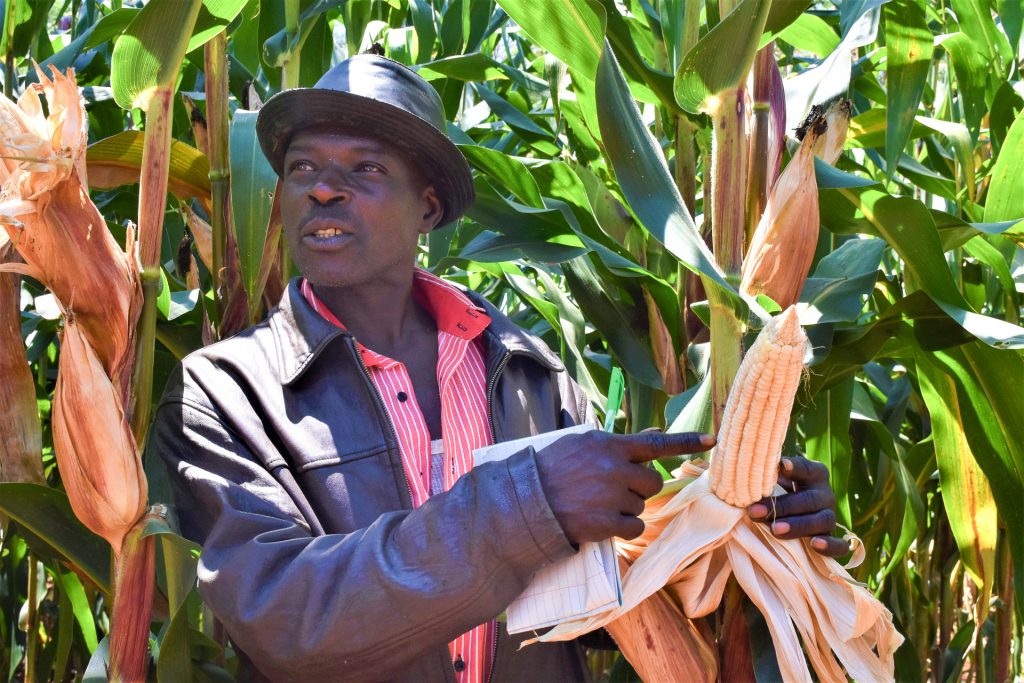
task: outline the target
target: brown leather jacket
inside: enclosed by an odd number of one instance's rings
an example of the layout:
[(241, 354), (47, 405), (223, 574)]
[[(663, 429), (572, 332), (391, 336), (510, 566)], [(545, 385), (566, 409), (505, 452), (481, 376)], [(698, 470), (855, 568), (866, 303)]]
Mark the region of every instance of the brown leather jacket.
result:
[[(309, 681), (390, 680), (424, 683), (455, 680), (447, 643), (460, 633), (500, 614), (540, 567), (574, 552), (544, 497), (532, 448), (505, 461), (478, 467), (413, 512), (396, 437), (349, 334), (325, 321), (309, 307), (293, 281), (267, 321), (188, 356), (171, 376), (151, 432), (149, 448), (166, 462), (182, 533), (204, 545), (199, 570), (199, 591), (241, 652), (240, 680)], [(497, 442), (568, 426), (590, 418), (589, 404), (554, 354), (479, 297), (471, 294), (493, 320), (483, 335), (492, 428)], [(521, 637), (509, 637), (501, 624), (492, 681), (575, 681), (589, 678), (580, 646), (575, 643), (541, 644), (518, 650)]]

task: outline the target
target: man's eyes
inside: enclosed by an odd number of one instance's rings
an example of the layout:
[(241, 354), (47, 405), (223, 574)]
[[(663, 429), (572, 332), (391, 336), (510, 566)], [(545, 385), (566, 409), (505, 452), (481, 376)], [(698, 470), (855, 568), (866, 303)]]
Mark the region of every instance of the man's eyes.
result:
[[(289, 173), (296, 172), (304, 172), (315, 171), (316, 167), (312, 162), (305, 160), (297, 160), (287, 164), (287, 170)], [(386, 169), (379, 164), (372, 162), (361, 162), (352, 167), (356, 172), (367, 173), (386, 173)]]
[(289, 173), (298, 171), (300, 172), (313, 170), (313, 166), (310, 162), (303, 160), (297, 160), (289, 163), (287, 169)]

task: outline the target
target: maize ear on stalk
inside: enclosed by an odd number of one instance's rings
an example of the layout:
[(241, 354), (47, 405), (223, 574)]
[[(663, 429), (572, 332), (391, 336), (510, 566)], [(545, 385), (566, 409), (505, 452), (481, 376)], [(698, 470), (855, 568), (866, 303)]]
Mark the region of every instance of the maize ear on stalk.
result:
[[(39, 83), (29, 87), (16, 104), (0, 96), (0, 221), (24, 261), (40, 272), (44, 283), (63, 304), (74, 307), (83, 330), (107, 372), (126, 400), (134, 351), (135, 326), (142, 304), (132, 238), (126, 246), (129, 253), (122, 251), (107, 228), (104, 219), (88, 196), (85, 156), (87, 141), (87, 119), (72, 71), (65, 75), (54, 70), (52, 80), (39, 71)], [(44, 116), (38, 92), (45, 93), (50, 115)]]
[[(790, 380), (791, 360), (780, 359), (782, 347), (796, 347), (803, 354), (795, 311), (791, 306), (761, 332), (769, 343), (758, 340), (744, 359), (729, 398), (729, 435), (721, 432), (711, 460), (743, 459), (753, 475), (746, 485), (715, 473), (729, 473), (740, 463), (720, 462), (707, 469), (688, 462), (665, 487), (673, 492), (655, 499), (642, 516), (648, 527), (640, 538), (629, 541), (616, 540), (619, 553), (632, 562), (622, 581), (622, 605), (601, 614), (561, 624), (536, 640), (551, 641), (571, 639), (615, 621), (664, 588), (690, 619), (707, 615), (719, 606), (730, 575), (762, 613), (772, 636), (783, 680), (812, 682), (807, 659), (820, 681), (873, 681), (894, 680), (894, 652), (903, 639), (893, 626), (891, 613), (863, 586), (855, 581), (842, 565), (811, 550), (806, 541), (777, 539), (767, 526), (749, 519), (745, 508), (729, 504), (715, 494), (716, 489), (732, 492), (741, 500), (758, 495), (767, 460), (778, 464), (777, 444), (770, 438), (746, 444), (747, 425), (753, 422), (766, 433), (784, 432), (797, 383)], [(791, 394), (767, 406), (752, 399), (762, 378), (777, 374), (786, 381), (772, 391), (786, 390)], [(775, 411), (762, 422), (761, 412)], [(739, 441), (741, 448), (721, 446)]]
[(741, 269), (741, 290), (751, 295), (766, 294), (784, 308), (797, 302), (808, 274), (817, 244), (819, 228), (818, 198), (814, 167), (814, 146), (817, 139), (825, 133), (827, 125), (824, 117), (819, 116), (809, 127), (799, 148), (772, 187), (766, 207), (751, 238)]
[(85, 526), (108, 541), (116, 554), (120, 553), (123, 538), (146, 510), (147, 484), (134, 438), (125, 416), (120, 393), (110, 380), (77, 319), (77, 313), (66, 311), (60, 351), (60, 363), (53, 405), (53, 439), (57, 464), (73, 510)]

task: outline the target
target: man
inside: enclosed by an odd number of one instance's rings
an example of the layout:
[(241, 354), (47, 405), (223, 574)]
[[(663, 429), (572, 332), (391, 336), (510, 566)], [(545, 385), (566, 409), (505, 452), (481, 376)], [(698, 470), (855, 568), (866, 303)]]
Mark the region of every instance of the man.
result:
[[(284, 92), (268, 100), (256, 125), (263, 150), (282, 179), (280, 202), (289, 252), (301, 272), (264, 323), (189, 356), (171, 378), (149, 444), (169, 465), (182, 531), (204, 545), (199, 574), (200, 591), (239, 649), (243, 680), (571, 681), (587, 679), (585, 662), (577, 643), (538, 644), (522, 649), (495, 619), (541, 566), (568, 556), (584, 541), (639, 535), (644, 499), (661, 489), (660, 477), (644, 464), (653, 458), (707, 450), (714, 438), (695, 434), (577, 435), (539, 451), (525, 449), (505, 461), (472, 468), (473, 448), (592, 420), (589, 404), (555, 355), (481, 298), (414, 268), (419, 237), (459, 217), (474, 198), (467, 161), (445, 135), (441, 102), (429, 84), (395, 61), (362, 54), (332, 68), (314, 88)], [(795, 458), (789, 473), (802, 490), (777, 499), (779, 535), (812, 537), (828, 555), (845, 552), (845, 543), (828, 537), (835, 523), (825, 469)]]

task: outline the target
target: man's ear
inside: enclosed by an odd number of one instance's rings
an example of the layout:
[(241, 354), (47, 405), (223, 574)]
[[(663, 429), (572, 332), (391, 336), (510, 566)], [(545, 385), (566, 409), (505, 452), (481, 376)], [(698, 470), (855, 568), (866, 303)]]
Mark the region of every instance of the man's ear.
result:
[(433, 185), (427, 185), (422, 192), (422, 197), (424, 201), (425, 211), (422, 217), (422, 221), (420, 230), (421, 234), (426, 234), (433, 230), (439, 223), (443, 215), (443, 205)]

